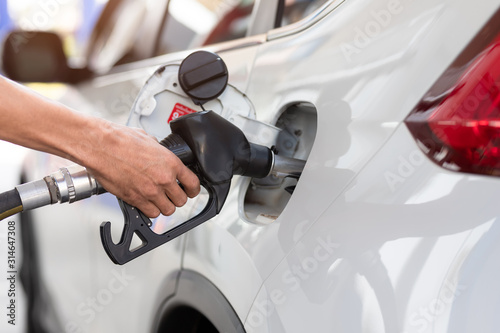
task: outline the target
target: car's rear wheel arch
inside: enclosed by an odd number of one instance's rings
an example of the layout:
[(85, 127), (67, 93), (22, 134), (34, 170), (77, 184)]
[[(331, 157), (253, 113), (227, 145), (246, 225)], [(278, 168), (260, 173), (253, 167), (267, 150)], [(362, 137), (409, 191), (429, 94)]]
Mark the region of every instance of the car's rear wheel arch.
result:
[(175, 294), (165, 300), (158, 311), (153, 331), (155, 333), (159, 333), (179, 331), (192, 333), (201, 332), (205, 333), (218, 332), (245, 332), (243, 325), (230, 303), (215, 285), (203, 276), (195, 272), (187, 270), (182, 270), (178, 276), (177, 285)]

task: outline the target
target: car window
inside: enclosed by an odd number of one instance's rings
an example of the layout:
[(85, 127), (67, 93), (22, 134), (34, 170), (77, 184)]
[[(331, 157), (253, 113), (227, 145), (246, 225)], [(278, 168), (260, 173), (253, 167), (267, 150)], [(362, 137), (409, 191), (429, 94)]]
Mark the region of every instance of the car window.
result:
[(285, 2), (280, 26), (285, 26), (296, 22), (304, 18), (313, 12), (327, 2), (329, 0), (284, 0)]
[(87, 61), (90, 68), (95, 71), (100, 72), (105, 72), (115, 65), (122, 64), (145, 59), (153, 56), (158, 33), (163, 19), (165, 15), (167, 0), (109, 0), (100, 17), (91, 36), (87, 52)]
[(163, 25), (160, 36), (156, 53), (158, 55), (202, 46), (219, 42), (227, 41), (243, 37), (245, 36), (249, 22), (250, 15), (254, 4), (254, 0), (171, 0), (169, 4), (168, 13)]

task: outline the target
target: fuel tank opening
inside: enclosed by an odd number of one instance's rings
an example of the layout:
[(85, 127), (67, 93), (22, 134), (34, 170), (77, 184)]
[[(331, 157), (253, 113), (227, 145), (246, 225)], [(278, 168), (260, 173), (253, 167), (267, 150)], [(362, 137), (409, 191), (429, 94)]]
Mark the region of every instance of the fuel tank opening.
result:
[[(254, 178), (245, 180), (246, 184), (242, 188), (244, 193), (240, 197), (240, 207), (244, 207), (240, 212), (241, 217), (248, 222), (260, 224), (269, 224), (276, 220), (285, 208), (299, 180), (294, 177), (286, 177), (284, 178), (271, 175), (265, 178), (259, 179)], [(316, 108), (310, 103), (296, 103), (286, 108), (276, 122), (275, 126), (281, 130), (277, 137), (274, 147), (279, 156), (307, 160), (315, 139), (317, 128), (317, 115)]]

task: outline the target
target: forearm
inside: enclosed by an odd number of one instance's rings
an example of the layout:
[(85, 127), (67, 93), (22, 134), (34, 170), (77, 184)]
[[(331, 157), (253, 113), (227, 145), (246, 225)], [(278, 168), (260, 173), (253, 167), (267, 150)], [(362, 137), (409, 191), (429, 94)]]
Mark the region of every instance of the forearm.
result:
[(107, 126), (106, 122), (77, 113), (60, 104), (40, 96), (26, 88), (0, 77), (0, 139), (12, 142), (23, 146), (57, 155), (81, 163), (87, 154), (81, 145), (84, 138), (87, 143), (94, 138), (97, 133), (97, 127)]

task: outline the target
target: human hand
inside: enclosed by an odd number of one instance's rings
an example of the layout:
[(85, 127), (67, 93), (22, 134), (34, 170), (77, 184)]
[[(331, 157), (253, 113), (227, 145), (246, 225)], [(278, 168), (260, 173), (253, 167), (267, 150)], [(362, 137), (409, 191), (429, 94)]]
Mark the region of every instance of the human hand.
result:
[[(178, 157), (167, 149), (159, 144), (156, 139), (149, 136), (142, 130), (102, 121), (99, 127), (99, 132), (87, 143), (81, 144), (81, 151), (76, 153), (80, 164), (85, 166), (88, 170), (107, 191), (115, 195), (129, 204), (138, 208), (147, 216), (151, 218), (157, 217), (161, 213), (166, 216), (174, 213), (176, 208), (184, 205), (189, 197), (195, 197), (200, 192), (200, 184), (196, 175), (180, 161)], [(179, 185), (177, 180), (183, 185), (184, 191)]]

